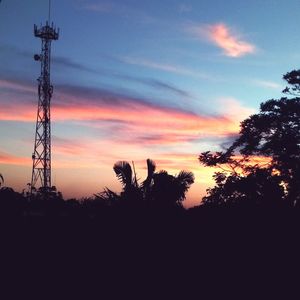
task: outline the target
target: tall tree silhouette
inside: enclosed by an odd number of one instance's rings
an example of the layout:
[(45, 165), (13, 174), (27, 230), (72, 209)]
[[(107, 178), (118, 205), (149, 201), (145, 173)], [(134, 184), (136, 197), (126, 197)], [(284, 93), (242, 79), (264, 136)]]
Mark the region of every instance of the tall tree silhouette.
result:
[[(208, 166), (212, 166), (229, 164), (233, 164), (241, 169), (244, 177), (248, 177), (263, 171), (258, 171), (261, 166), (257, 165), (251, 169), (248, 164), (253, 156), (269, 157), (270, 162), (265, 169), (266, 177), (271, 181), (284, 188), (284, 198), (290, 205), (294, 205), (300, 201), (300, 98), (291, 98), (283, 97), (278, 100), (271, 99), (261, 104), (259, 113), (251, 116), (242, 122), (239, 136), (233, 144), (224, 152), (218, 152), (214, 154), (207, 152), (202, 153), (199, 158), (200, 162)], [(282, 92), (293, 94), (300, 92), (300, 71), (292, 71), (282, 77), (291, 85)], [(235, 175), (236, 178), (242, 175), (231, 173), (229, 177), (223, 178), (222, 183), (222, 189), (226, 186), (223, 185), (226, 180), (231, 181)], [(242, 155), (242, 160), (237, 160), (236, 154)], [(213, 190), (208, 190), (211, 196)], [(216, 179), (217, 189), (219, 183)]]

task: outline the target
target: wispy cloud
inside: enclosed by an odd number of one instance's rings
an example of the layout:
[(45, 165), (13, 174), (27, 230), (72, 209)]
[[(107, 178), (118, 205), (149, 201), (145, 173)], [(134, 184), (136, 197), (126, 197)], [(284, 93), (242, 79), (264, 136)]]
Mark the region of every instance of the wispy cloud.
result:
[[(65, 68), (69, 68), (81, 71), (85, 71), (93, 73), (103, 73), (96, 70), (81, 63), (79, 63), (67, 57), (59, 56), (54, 56), (56, 55), (52, 56), (52, 63), (57, 67)], [(15, 46), (11, 45), (4, 45), (0, 46), (0, 54), (3, 54), (3, 57), (13, 57), (10, 59), (16, 59), (21, 57), (26, 58), (27, 61), (32, 61), (33, 59), (33, 54), (31, 51), (25, 50)], [(3, 70), (0, 70), (1, 74), (3, 72), (4, 74)]]
[(81, 71), (85, 71), (93, 73), (99, 73), (98, 71), (83, 64), (76, 62), (69, 58), (65, 57), (58, 56), (54, 56), (52, 59), (53, 63), (57, 66), (63, 67), (66, 68), (70, 68)]
[(171, 73), (187, 76), (197, 77), (203, 79), (208, 79), (211, 77), (210, 76), (204, 73), (198, 72), (194, 70), (181, 66), (173, 64), (160, 63), (160, 62), (150, 60), (142, 58), (135, 58), (127, 56), (125, 57), (120, 57), (119, 60), (120, 61), (124, 63), (145, 67), (152, 69), (158, 70)]
[(244, 120), (246, 118), (255, 113), (255, 109), (253, 108), (247, 107), (242, 105), (240, 101), (232, 97), (225, 97), (217, 99), (216, 103), (218, 103), (218, 106), (220, 110), (219, 113), (223, 113), (224, 114), (230, 118), (234, 118), (240, 121)]
[(202, 39), (205, 38), (217, 46), (223, 49), (224, 55), (234, 58), (244, 56), (248, 54), (252, 54), (256, 52), (256, 46), (244, 40), (241, 35), (233, 31), (230, 27), (223, 23), (217, 23), (219, 24), (207, 25), (192, 25), (188, 27), (188, 30), (195, 36)]
[(253, 80), (253, 83), (259, 86), (266, 88), (279, 90), (283, 88), (282, 85), (279, 84), (275, 82), (264, 80)]
[(14, 81), (6, 79), (1, 79), (0, 77), (0, 88), (14, 91), (27, 92), (35, 92), (36, 90), (35, 88), (28, 83), (27, 83), (20, 81), (14, 80)]
[[(80, 197), (100, 190), (103, 186), (108, 185), (114, 189), (119, 187), (115, 178), (112, 168), (113, 164), (119, 160), (135, 161), (137, 173), (142, 178), (146, 177), (145, 160), (148, 156), (155, 160), (159, 169), (165, 169), (174, 174), (183, 169), (193, 171), (196, 177), (196, 181), (188, 195), (187, 206), (193, 205), (199, 202), (207, 187), (213, 184), (212, 176), (214, 169), (200, 166), (196, 156), (202, 151), (211, 150), (212, 146), (230, 138), (238, 133), (240, 119), (250, 113), (248, 109), (243, 107), (237, 100), (228, 98), (222, 99), (218, 102), (218, 107), (223, 109), (213, 115), (203, 112), (193, 113), (183, 109), (166, 107), (152, 103), (142, 98), (136, 98), (123, 94), (118, 94), (108, 90), (86, 88), (78, 86), (56, 86), (55, 92), (52, 103), (52, 115), (56, 130), (53, 137), (53, 166), (59, 180), (59, 187), (66, 195)], [(11, 101), (1, 103), (0, 120), (11, 120), (34, 123), (36, 116), (36, 104), (20, 102), (22, 96), (18, 95)], [(30, 146), (25, 152), (29, 154), (26, 158), (0, 152), (0, 163), (11, 165), (31, 166), (30, 154), (32, 150)], [(65, 124), (69, 126), (80, 126), (80, 133), (74, 137), (64, 137), (64, 133), (56, 129)], [(17, 83), (6, 81), (5, 85), (17, 90), (26, 87), (25, 83)], [(70, 168), (77, 172), (69, 172)], [(102, 179), (98, 182), (97, 176)], [(26, 88), (31, 89), (30, 85)], [(74, 191), (74, 182), (76, 187)]]
[(82, 154), (87, 152), (89, 145), (88, 145), (83, 141), (79, 141), (72, 139), (63, 138), (56, 136), (52, 136), (52, 141), (55, 148), (56, 153), (61, 153), (69, 155), (82, 155)]
[[(232, 134), (238, 131), (238, 122), (234, 114), (221, 114), (212, 116), (200, 112), (197, 114), (177, 108), (172, 108), (150, 103), (141, 98), (135, 98), (124, 95), (120, 95), (99, 89), (90, 89), (72, 86), (58, 87), (55, 95), (56, 101), (53, 101), (52, 117), (54, 121), (63, 122), (67, 120), (78, 122), (84, 122), (87, 126), (91, 126), (97, 128), (104, 128), (103, 124), (107, 124), (106, 129), (109, 130), (113, 125), (113, 130), (109, 135), (114, 136), (119, 134), (118, 141), (137, 143), (145, 145), (162, 144), (178, 144), (194, 142), (206, 136), (224, 136)], [(35, 118), (35, 105), (32, 103), (19, 103), (15, 102), (3, 103), (0, 112), (0, 120), (4, 120), (33, 122)], [(233, 109), (237, 104), (232, 103)], [(238, 109), (238, 116), (242, 114)], [(117, 131), (119, 126), (120, 132)]]
[(172, 92), (172, 93), (182, 97), (192, 97), (190, 93), (176, 86), (159, 80), (153, 79), (147, 79), (149, 80), (144, 80), (145, 83), (155, 88), (159, 88), (158, 89), (167, 91)]
[(84, 8), (91, 11), (103, 13), (112, 12), (114, 8), (114, 7), (113, 3), (109, 2), (104, 2), (106, 3), (101, 2), (103, 3), (93, 3), (85, 4)]
[(184, 3), (183, 3), (179, 5), (178, 9), (180, 13), (187, 13), (192, 11), (192, 6)]
[(141, 23), (152, 23), (156, 20), (151, 16), (149, 15), (144, 11), (135, 7), (127, 5), (125, 5), (120, 2), (107, 1), (103, 1), (99, 2), (99, 0), (96, 4), (95, 2), (86, 3), (81, 7), (84, 9), (92, 12), (99, 13), (106, 13), (115, 14), (123, 18), (129, 18), (134, 19)]
[(63, 97), (60, 105), (53, 107), (53, 118), (58, 121), (71, 120), (75, 121), (90, 122), (90, 126), (103, 128), (103, 122), (111, 122), (114, 120), (122, 123), (122, 127), (118, 141), (128, 143), (128, 142), (146, 145), (161, 144), (179, 144), (198, 140), (201, 136), (218, 135), (226, 135), (238, 131), (238, 123), (224, 116), (216, 116), (200, 115), (172, 108), (163, 107), (140, 101), (136, 99), (124, 98), (113, 99), (111, 95), (111, 104), (100, 98), (96, 100), (84, 98), (75, 98), (71, 99), (71, 103), (67, 101), (70, 95)]
[(127, 75), (111, 73), (113, 74), (109, 75), (113, 77), (116, 79), (126, 80), (132, 82), (141, 84), (149, 87), (166, 91), (166, 92), (170, 92), (177, 95), (177, 96), (186, 97), (192, 98), (193, 97), (188, 91), (184, 90), (179, 87), (167, 82), (152, 78), (144, 77), (138, 77)]
[(0, 150), (0, 163), (2, 164), (19, 165), (29, 165), (31, 162), (30, 158), (23, 157), (17, 156), (10, 154), (7, 153)]
[[(55, 66), (64, 70), (73, 69), (82, 72), (88, 72), (119, 80), (126, 80), (135, 83), (143, 84), (145, 86), (166, 91), (182, 97), (192, 97), (188, 92), (168, 82), (167, 82), (153, 78), (129, 75), (120, 73), (121, 72), (110, 69), (92, 68), (67, 57), (59, 56), (53, 56), (52, 61)], [(24, 77), (17, 82), (15, 73), (9, 77), (7, 73), (0, 70), (0, 87), (7, 90), (11, 88), (18, 88), (20, 92), (36, 92), (36, 86), (30, 86), (29, 88), (28, 82), (24, 81)], [(175, 72), (179, 74), (187, 75), (188, 74), (196, 76), (202, 76), (197, 73), (178, 66), (166, 65), (161, 65), (148, 61), (130, 61), (122, 60), (109, 56), (104, 56), (107, 58), (118, 62), (135, 64), (136, 63), (146, 63), (147, 66), (153, 68), (159, 68), (162, 70), (170, 72)], [(1, 46), (0, 50), (8, 52), (18, 56), (24, 56), (32, 58), (32, 53), (24, 51), (13, 46)]]

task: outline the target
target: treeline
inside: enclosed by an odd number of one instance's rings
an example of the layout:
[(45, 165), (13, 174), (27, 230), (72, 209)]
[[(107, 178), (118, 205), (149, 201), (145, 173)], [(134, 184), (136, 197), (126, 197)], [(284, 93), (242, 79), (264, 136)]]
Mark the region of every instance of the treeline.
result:
[(213, 153), (208, 151), (199, 154), (199, 162), (205, 166), (219, 168), (214, 176), (215, 186), (208, 189), (206, 195), (199, 206), (186, 211), (183, 206), (187, 191), (194, 182), (194, 176), (191, 172), (183, 171), (174, 176), (163, 170), (157, 171), (155, 162), (147, 158), (147, 176), (141, 183), (137, 178), (135, 171), (127, 161), (120, 161), (114, 164), (113, 169), (122, 186), (122, 190), (119, 194), (107, 188), (92, 197), (79, 200), (74, 199), (64, 200), (61, 193), (54, 187), (47, 191), (40, 189), (31, 193), (18, 193), (9, 188), (3, 186), (4, 178), (0, 173), (0, 214), (4, 216), (12, 215), (25, 217), (53, 215), (62, 217), (71, 216), (93, 218), (117, 211), (156, 212), (175, 212), (182, 215), (208, 214), (209, 209), (213, 211), (230, 208), (232, 212), (236, 210), (251, 210), (264, 209), (276, 211), (291, 210), (297, 211), (300, 206), (300, 97), (300, 70), (295, 70), (282, 76), (289, 84), (282, 92), (293, 97), (283, 97), (277, 100), (271, 99), (261, 104), (259, 113), (252, 115), (241, 123), (239, 135), (235, 141), (224, 151)]

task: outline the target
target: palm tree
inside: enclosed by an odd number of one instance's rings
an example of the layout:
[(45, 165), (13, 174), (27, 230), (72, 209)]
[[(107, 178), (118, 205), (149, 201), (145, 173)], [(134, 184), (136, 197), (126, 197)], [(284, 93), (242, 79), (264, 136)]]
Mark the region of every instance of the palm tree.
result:
[(159, 173), (155, 173), (153, 177), (152, 195), (151, 200), (155, 203), (161, 206), (173, 207), (176, 206), (182, 206), (182, 203), (185, 199), (186, 193), (190, 187), (194, 182), (194, 177), (193, 173), (181, 170), (179, 174), (174, 176), (169, 174), (165, 171), (160, 171)]
[(155, 173), (156, 167), (156, 165), (154, 161), (150, 159), (147, 159), (147, 168), (148, 172), (147, 177), (142, 184), (141, 188), (142, 188), (144, 196), (145, 199), (149, 198), (149, 194), (151, 190), (151, 187), (153, 183), (153, 177)]
[(135, 175), (133, 175), (132, 169), (129, 163), (125, 161), (118, 161), (118, 162), (114, 164), (113, 169), (116, 174), (117, 177), (123, 186), (123, 190), (121, 193), (121, 199), (124, 199), (131, 202), (135, 202), (141, 199), (141, 191), (140, 189), (137, 181)]
[(114, 164), (113, 169), (116, 174), (117, 177), (123, 186), (123, 188), (124, 192), (131, 189), (133, 187), (133, 183), (134, 181), (132, 175), (132, 171), (131, 167), (129, 163), (125, 161), (118, 161), (118, 162)]
[(95, 195), (98, 198), (109, 201), (107, 203), (135, 203), (133, 204), (141, 203), (143, 200), (157, 207), (161, 206), (166, 207), (182, 206), (182, 203), (185, 199), (186, 192), (194, 182), (194, 177), (193, 173), (185, 171), (180, 171), (179, 174), (174, 176), (169, 174), (165, 171), (155, 172), (156, 168), (155, 162), (151, 159), (147, 159), (147, 169), (148, 171), (147, 178), (139, 185), (129, 163), (125, 161), (119, 161), (113, 165), (113, 169), (122, 185), (123, 189), (120, 196), (106, 188), (102, 193)]
[(177, 196), (179, 201), (181, 201), (185, 200), (185, 195), (188, 190), (190, 187), (194, 182), (195, 178), (192, 172), (186, 171), (180, 171), (180, 172), (175, 178), (176, 184), (178, 185)]

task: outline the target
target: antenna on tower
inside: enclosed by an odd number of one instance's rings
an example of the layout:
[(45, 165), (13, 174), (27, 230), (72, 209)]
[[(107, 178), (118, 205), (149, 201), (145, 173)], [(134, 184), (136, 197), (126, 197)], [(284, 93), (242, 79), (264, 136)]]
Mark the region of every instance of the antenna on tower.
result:
[(49, 0), (48, 14), (48, 21), (50, 25), (51, 11), (51, 0)]

